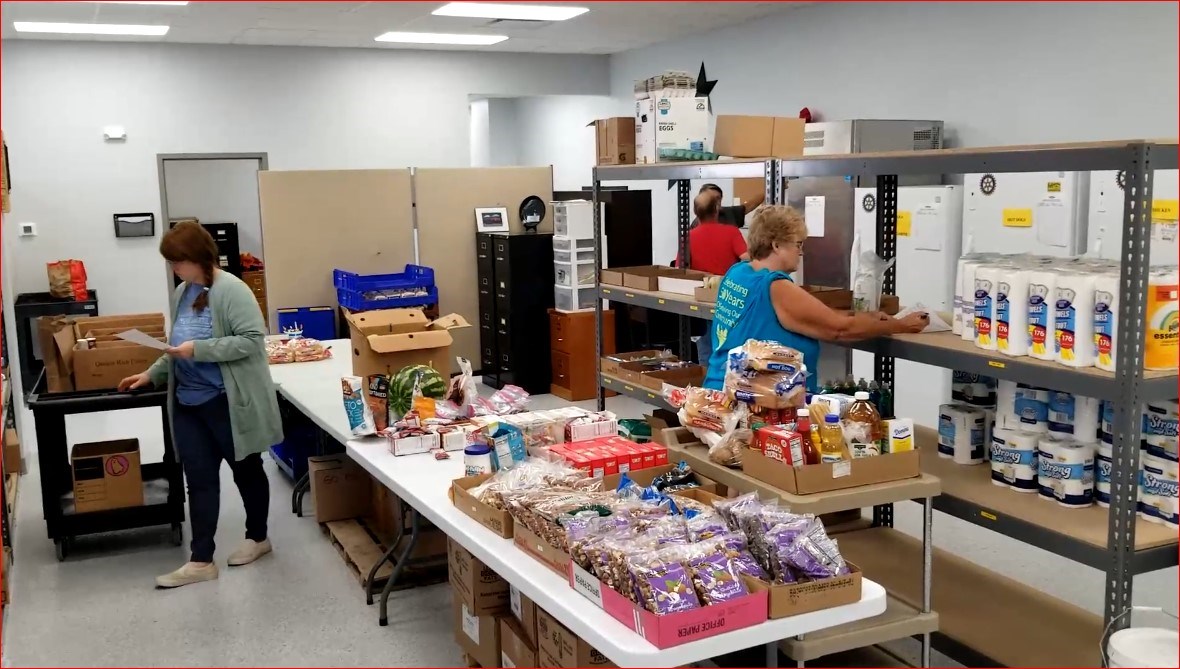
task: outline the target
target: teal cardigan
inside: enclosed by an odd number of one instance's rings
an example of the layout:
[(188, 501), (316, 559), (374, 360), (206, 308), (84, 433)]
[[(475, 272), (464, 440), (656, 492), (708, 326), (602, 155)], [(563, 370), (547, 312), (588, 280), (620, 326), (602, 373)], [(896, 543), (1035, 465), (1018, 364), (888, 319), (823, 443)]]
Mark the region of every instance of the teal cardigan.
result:
[[(194, 342), (194, 360), (201, 362), (217, 362), (220, 368), (228, 401), (236, 461), (252, 454), (263, 452), (284, 439), (275, 388), (270, 376), (268, 358), (265, 351), (265, 326), (259, 306), (250, 288), (238, 278), (221, 270), (209, 291), (209, 304), (212, 311), (213, 338)], [(171, 356), (164, 354), (147, 371), (153, 384), (157, 386), (167, 383), (170, 415), (175, 409), (175, 386)], [(188, 283), (181, 283), (172, 293), (170, 310), (172, 323), (176, 322), (178, 306)]]

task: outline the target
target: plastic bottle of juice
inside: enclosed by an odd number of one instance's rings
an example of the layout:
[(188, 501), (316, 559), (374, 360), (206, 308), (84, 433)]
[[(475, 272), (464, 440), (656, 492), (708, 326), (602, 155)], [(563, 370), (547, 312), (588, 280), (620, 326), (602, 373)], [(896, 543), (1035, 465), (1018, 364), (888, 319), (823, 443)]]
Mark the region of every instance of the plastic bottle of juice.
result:
[(823, 426), (820, 431), (821, 441), (820, 460), (823, 464), (844, 461), (844, 442), (843, 433), (840, 423), (840, 417), (836, 414), (826, 414)]
[(802, 442), (802, 447), (804, 458), (804, 463), (810, 465), (819, 463), (819, 452), (812, 440), (812, 434), (810, 418), (810, 412), (804, 408), (799, 408), (796, 413), (796, 431), (803, 437)]
[(880, 414), (870, 401), (870, 393), (863, 391), (857, 391), (854, 396), (855, 400), (846, 413), (844, 420), (844, 434), (854, 458), (879, 455), (883, 452), (882, 445), (883, 432)]
[(889, 418), (894, 418), (894, 401), (892, 387), (887, 383), (883, 383), (881, 387), (880, 413), (882, 417)]

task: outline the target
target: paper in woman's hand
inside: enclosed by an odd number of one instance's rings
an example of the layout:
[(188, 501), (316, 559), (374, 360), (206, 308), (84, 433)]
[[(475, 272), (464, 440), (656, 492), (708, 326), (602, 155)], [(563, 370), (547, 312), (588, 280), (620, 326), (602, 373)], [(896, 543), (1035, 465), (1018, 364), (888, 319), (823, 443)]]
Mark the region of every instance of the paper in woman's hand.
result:
[(922, 333), (930, 333), (948, 331), (952, 329), (947, 323), (947, 319), (938, 312), (929, 309), (920, 303), (903, 308), (896, 316), (896, 318), (903, 318), (908, 315), (915, 312), (923, 312), (927, 314), (929, 321), (927, 325), (922, 331)]
[(131, 342), (159, 350), (164, 351), (170, 348), (168, 344), (137, 329), (132, 329), (116, 334), (116, 337)]

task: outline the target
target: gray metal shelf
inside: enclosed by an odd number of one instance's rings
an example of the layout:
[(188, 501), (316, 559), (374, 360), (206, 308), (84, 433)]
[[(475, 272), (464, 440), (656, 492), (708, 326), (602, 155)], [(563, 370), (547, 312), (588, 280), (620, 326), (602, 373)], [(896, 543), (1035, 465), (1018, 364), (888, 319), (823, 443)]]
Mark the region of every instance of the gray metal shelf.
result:
[(674, 407), (665, 400), (660, 393), (631, 382), (604, 374), (600, 374), (599, 379), (600, 387), (624, 395), (628, 396), (670, 411), (677, 411)]
[[(1069, 390), (1075, 394), (1107, 400), (1119, 400), (1122, 396), (1119, 380), (1114, 373), (1091, 368), (1073, 368), (1028, 357), (1010, 357), (994, 351), (986, 351), (952, 333), (925, 334), (892, 336), (848, 344), (850, 348), (890, 357), (1044, 387)], [(1140, 396), (1149, 401), (1176, 398), (1178, 377), (1176, 371), (1164, 372), (1145, 371)]]
[(644, 164), (595, 167), (593, 177), (595, 181), (651, 180), (731, 179), (738, 178), (764, 178), (769, 164), (775, 159), (766, 158), (762, 159)]
[(673, 296), (669, 294), (635, 290), (622, 287), (599, 285), (599, 296), (603, 299), (655, 309), (661, 311), (708, 320), (712, 320), (715, 308), (712, 304), (696, 302), (684, 297)]

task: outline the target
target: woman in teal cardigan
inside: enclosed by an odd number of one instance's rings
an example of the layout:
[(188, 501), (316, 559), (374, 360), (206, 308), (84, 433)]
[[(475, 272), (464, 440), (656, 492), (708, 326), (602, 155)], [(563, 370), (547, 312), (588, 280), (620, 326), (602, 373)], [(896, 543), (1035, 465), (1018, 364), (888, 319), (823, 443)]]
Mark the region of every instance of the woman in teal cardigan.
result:
[(259, 306), (249, 288), (239, 279), (217, 268), (218, 251), (212, 236), (198, 223), (184, 222), (166, 232), (159, 250), (181, 281), (171, 299), (172, 328), (166, 353), (145, 372), (120, 381), (120, 391), (167, 383), (173, 439), (187, 481), (192, 536), (190, 561), (175, 571), (156, 578), (157, 587), (170, 588), (216, 579), (219, 571), (213, 561), (220, 495), (220, 465), (228, 461), (246, 510), (246, 538), (228, 558), (230, 567), (249, 564), (273, 550), (267, 536), (269, 486), (260, 454), (283, 439), (279, 411), (265, 351), (265, 326)]

